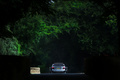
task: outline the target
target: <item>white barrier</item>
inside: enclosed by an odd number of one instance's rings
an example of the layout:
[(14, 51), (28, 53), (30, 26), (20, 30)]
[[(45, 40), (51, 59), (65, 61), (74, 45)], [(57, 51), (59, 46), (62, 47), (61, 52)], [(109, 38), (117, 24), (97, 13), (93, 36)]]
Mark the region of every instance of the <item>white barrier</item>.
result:
[(40, 67), (30, 67), (30, 74), (40, 74)]

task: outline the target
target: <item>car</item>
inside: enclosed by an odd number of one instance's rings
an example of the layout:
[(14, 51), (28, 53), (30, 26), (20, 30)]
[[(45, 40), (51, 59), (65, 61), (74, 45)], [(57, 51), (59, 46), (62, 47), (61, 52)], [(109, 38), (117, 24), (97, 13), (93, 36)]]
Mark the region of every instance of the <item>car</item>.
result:
[(49, 67), (50, 72), (53, 73), (66, 73), (68, 69), (68, 67), (66, 67), (64, 63), (53, 63), (51, 67)]

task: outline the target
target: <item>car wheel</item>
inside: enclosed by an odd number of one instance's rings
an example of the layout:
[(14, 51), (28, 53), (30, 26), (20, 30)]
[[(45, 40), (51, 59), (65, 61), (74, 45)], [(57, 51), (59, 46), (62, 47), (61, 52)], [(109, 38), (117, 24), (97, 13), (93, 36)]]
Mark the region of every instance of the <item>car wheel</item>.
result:
[(64, 73), (66, 73), (65, 71)]

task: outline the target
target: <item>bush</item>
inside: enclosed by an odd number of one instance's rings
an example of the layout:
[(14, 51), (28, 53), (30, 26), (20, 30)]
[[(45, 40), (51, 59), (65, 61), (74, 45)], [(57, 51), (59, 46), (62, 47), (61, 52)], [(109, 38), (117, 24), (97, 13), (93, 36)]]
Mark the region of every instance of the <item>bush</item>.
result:
[(0, 39), (0, 55), (17, 55), (17, 56), (21, 55), (20, 50), (20, 45), (18, 43), (17, 39), (13, 37), (14, 38), (3, 38), (5, 39), (1, 38)]

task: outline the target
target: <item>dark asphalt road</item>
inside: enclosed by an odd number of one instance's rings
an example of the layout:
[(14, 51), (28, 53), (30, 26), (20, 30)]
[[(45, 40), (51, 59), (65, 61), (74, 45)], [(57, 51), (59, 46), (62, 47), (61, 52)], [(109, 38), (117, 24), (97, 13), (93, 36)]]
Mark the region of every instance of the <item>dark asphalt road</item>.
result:
[(39, 74), (31, 74), (30, 77), (31, 80), (93, 80), (93, 79), (86, 75), (82, 73), (43, 73)]

